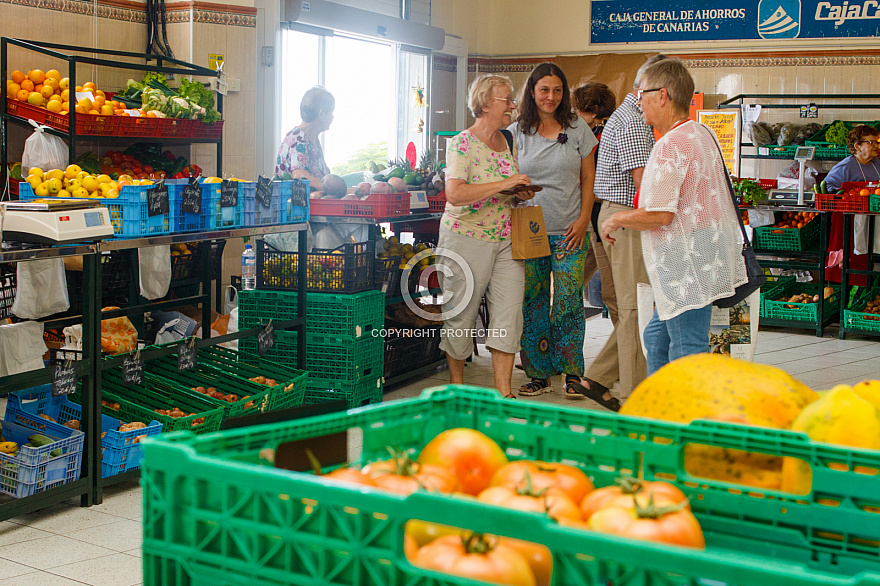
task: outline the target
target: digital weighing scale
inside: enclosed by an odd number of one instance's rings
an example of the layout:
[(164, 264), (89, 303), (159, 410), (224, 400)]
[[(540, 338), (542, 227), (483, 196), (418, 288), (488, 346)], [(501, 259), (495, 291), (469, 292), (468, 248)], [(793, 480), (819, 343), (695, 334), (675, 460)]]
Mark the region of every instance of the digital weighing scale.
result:
[(97, 240), (113, 236), (114, 232), (109, 213), (106, 207), (99, 207), (101, 203), (85, 199), (75, 199), (62, 198), (0, 203), (0, 214), (2, 218), (0, 225), (0, 233), (4, 240), (52, 245)]
[[(777, 203), (794, 205), (798, 204), (799, 196), (798, 190), (794, 189), (770, 189), (768, 192), (768, 201)], [(805, 204), (812, 204), (814, 201), (814, 193), (810, 190), (803, 193), (803, 200)]]
[(410, 191), (411, 201), (410, 206), (411, 210), (420, 209), (429, 209), (429, 203), (427, 197), (426, 191), (422, 190), (417, 191)]

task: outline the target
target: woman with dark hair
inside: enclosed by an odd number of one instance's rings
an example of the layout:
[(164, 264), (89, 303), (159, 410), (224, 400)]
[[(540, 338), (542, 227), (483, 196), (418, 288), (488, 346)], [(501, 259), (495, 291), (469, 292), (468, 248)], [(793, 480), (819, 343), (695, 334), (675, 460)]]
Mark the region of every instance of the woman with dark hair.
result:
[[(525, 261), (524, 323), (521, 356), (523, 369), (531, 380), (519, 389), (520, 396), (535, 396), (551, 390), (550, 376), (565, 374), (565, 397), (583, 399), (577, 388), (584, 370), (583, 345), (585, 326), (583, 307), (584, 261), (590, 245), (586, 237), (594, 201), (593, 186), (595, 171), (593, 152), (598, 142), (588, 126), (573, 113), (566, 75), (554, 63), (542, 63), (532, 71), (522, 91), (516, 122), (509, 127), (516, 141), (520, 170), (529, 176), (532, 183), (544, 187), (534, 198), (535, 203), (542, 206), (551, 250), (550, 256)], [(551, 274), (553, 291), (551, 298)]]
[[(853, 128), (847, 135), (847, 147), (851, 154), (832, 167), (825, 180), (829, 189), (841, 189), (844, 182), (871, 182), (880, 183), (880, 166), (878, 140), (880, 133), (876, 127), (860, 125)], [(828, 248), (829, 252), (825, 278), (830, 281), (841, 282), (842, 278), (841, 264), (843, 257), (843, 233), (844, 219), (842, 213), (833, 213), (831, 219), (831, 229)], [(850, 239), (852, 248), (849, 252), (849, 268), (855, 270), (867, 270), (868, 266), (868, 224), (866, 215), (859, 214), (854, 217), (853, 228)], [(848, 285), (867, 286), (867, 277), (863, 275), (853, 275), (848, 277)]]

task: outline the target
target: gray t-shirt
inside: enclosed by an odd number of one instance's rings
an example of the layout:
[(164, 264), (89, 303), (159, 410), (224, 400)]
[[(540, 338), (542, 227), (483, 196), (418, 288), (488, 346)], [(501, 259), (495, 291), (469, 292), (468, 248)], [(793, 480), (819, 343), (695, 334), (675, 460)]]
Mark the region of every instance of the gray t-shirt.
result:
[(570, 127), (563, 130), (567, 138), (564, 144), (557, 139), (547, 139), (536, 133), (526, 134), (521, 130), (518, 123), (513, 124), (507, 129), (512, 132), (518, 148), (518, 157), (520, 173), (528, 174), (532, 184), (542, 186), (543, 190), (535, 195), (533, 202), (542, 206), (548, 235), (562, 235), (578, 219), (581, 209), (581, 193), (580, 178), (581, 162), (592, 152), (598, 142), (588, 125), (578, 117)]

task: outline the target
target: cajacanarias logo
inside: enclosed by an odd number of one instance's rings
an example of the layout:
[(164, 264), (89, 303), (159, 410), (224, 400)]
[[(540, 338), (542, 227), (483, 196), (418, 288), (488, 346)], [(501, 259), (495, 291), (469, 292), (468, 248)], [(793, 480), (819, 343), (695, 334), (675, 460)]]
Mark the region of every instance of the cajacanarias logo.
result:
[(865, 1), (860, 4), (856, 3), (851, 4), (846, 0), (841, 4), (835, 5), (829, 2), (819, 2), (816, 7), (815, 20), (820, 21), (834, 21), (834, 25), (841, 25), (848, 20), (880, 19), (880, 5), (877, 1), (871, 0)]
[(539, 224), (534, 221), (530, 221), (529, 224), (529, 228), (533, 234), (537, 234), (540, 228)]
[(767, 39), (794, 38), (798, 36), (800, 31), (801, 7), (800, 0), (761, 0), (758, 9), (758, 32), (761, 38)]

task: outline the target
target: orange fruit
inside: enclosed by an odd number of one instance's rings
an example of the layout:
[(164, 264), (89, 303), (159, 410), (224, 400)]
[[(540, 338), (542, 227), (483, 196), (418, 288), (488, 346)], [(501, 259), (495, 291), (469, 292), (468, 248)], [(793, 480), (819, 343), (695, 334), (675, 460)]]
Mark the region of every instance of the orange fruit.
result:
[(29, 92), (34, 91), (35, 85), (31, 80), (27, 79), (26, 79), (21, 82), (20, 83), (21, 88), (28, 91)]
[(50, 100), (46, 105), (46, 107), (50, 112), (57, 113), (61, 112), (63, 108), (62, 102), (58, 100)]
[(57, 70), (53, 69), (48, 71), (45, 74), (46, 78), (49, 78), (60, 79), (61, 77), (60, 73)]
[(10, 80), (7, 83), (7, 95), (15, 97), (22, 88), (19, 84)]
[(15, 96), (15, 99), (19, 101), (27, 101), (30, 92), (28, 90), (24, 89), (20, 89)]
[(82, 86), (86, 91), (90, 90), (94, 92), (96, 90), (96, 86), (95, 83), (90, 81), (91, 82), (87, 82)]
[(24, 73), (18, 70), (14, 70), (11, 74), (11, 78), (14, 83), (21, 84), (23, 80), (24, 81), (26, 77)]
[(96, 109), (100, 109), (106, 102), (105, 98), (100, 96), (96, 96), (93, 100), (93, 105)]
[(56, 90), (56, 92), (60, 90), (60, 83), (58, 79), (56, 78), (48, 78), (47, 76), (46, 82), (45, 80), (44, 85), (48, 85), (52, 87), (55, 92)]
[(60, 89), (64, 90), (69, 88), (69, 78), (65, 77), (60, 79), (59, 84)]
[(70, 110), (70, 103), (67, 101), (63, 101), (62, 104), (62, 111), (69, 112)]
[(98, 115), (101, 113), (97, 110), (95, 109), (91, 109), (86, 113), (93, 115)]
[(66, 101), (65, 102), (69, 101), (69, 93), (70, 95), (69, 89), (63, 89), (60, 94), (62, 101)]
[(93, 93), (98, 97), (102, 99), (106, 99), (106, 97), (105, 93), (101, 90), (95, 90)]
[(75, 107), (75, 112), (78, 114), (88, 114), (88, 110), (85, 106), (78, 104)]
[(86, 110), (87, 111), (91, 109), (92, 109), (92, 102), (87, 97), (77, 101), (77, 106), (81, 106), (85, 108)]
[(83, 91), (83, 87), (81, 86), (75, 86), (75, 91), (77, 92), (81, 92)]
[(42, 106), (44, 102), (44, 98), (40, 93), (34, 92), (30, 92), (27, 98), (28, 103), (35, 106)]
[(860, 190), (859, 195), (863, 196), (870, 195), (871, 193), (870, 189), (864, 188)]
[(43, 86), (39, 92), (44, 98), (48, 100), (54, 93), (54, 91), (52, 87), (48, 85), (43, 85)]
[(46, 75), (43, 71), (38, 69), (33, 70), (29, 71), (27, 77), (35, 84), (41, 84), (46, 79)]
[(107, 116), (111, 116), (115, 114), (115, 112), (112, 106), (113, 105), (105, 104), (101, 106), (100, 113), (103, 115)]

